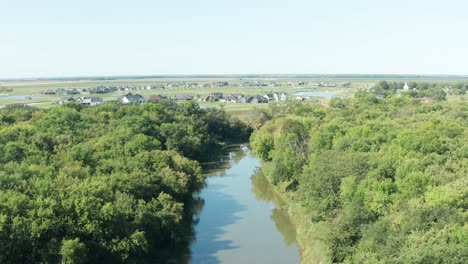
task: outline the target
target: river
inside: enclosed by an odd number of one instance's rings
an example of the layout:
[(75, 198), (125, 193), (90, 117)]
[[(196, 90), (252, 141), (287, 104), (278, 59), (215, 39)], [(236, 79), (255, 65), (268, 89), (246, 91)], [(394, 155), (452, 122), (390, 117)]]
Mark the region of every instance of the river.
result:
[(203, 202), (195, 216), (195, 237), (190, 246), (190, 255), (185, 262), (196, 264), (239, 263), (286, 263), (291, 264), (300, 262), (300, 254), (297, 246), (295, 229), (284, 209), (285, 204), (275, 193), (259, 169), (260, 165), (259, 161), (246, 146), (237, 146), (225, 155), (225, 160), (207, 168), (207, 176), (206, 185), (198, 195)]

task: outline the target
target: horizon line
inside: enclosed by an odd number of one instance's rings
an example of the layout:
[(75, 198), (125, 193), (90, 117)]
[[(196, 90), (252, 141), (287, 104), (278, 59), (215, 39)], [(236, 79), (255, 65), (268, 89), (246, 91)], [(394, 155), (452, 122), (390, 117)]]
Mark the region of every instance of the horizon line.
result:
[(408, 74), (394, 73), (324, 73), (322, 74), (316, 73), (246, 73), (244, 74), (156, 74), (152, 75), (148, 74), (136, 75), (88, 75), (66, 76), (27, 77), (0, 77), (0, 81), (23, 81), (46, 80), (67, 80), (104, 79), (102, 80), (111, 79), (135, 79), (168, 78), (217, 78), (221, 77), (230, 78), (234, 77), (243, 78), (281, 77), (319, 77), (323, 76), (338, 77), (414, 77), (419, 78), (423, 77), (446, 78), (468, 78), (468, 75), (464, 74), (416, 74), (412, 73)]

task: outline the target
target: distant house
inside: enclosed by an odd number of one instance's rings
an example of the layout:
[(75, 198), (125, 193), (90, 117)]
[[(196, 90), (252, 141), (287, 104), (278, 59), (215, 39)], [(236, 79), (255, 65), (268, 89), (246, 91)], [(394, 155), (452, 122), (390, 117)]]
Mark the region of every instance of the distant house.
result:
[(246, 97), (242, 97), (241, 100), (242, 103), (252, 103), (252, 100), (255, 98), (252, 96), (244, 96)]
[(56, 91), (50, 90), (46, 90), (48, 91), (43, 92), (43, 94), (48, 95), (56, 95), (57, 94)]
[(60, 100), (58, 102), (59, 105), (70, 102), (77, 102), (77, 99), (76, 99), (72, 97), (65, 97)]
[(211, 85), (214, 86), (224, 87), (229, 85), (230, 84), (226, 81), (218, 81), (220, 82), (215, 82)]
[(245, 99), (243, 94), (239, 93), (235, 93), (224, 97), (225, 98), (219, 100), (222, 102), (231, 103), (238, 103), (245, 102)]
[(225, 97), (224, 100), (225, 102), (230, 103), (236, 103), (240, 100), (236, 97), (231, 95), (229, 95)]
[(186, 101), (193, 100), (193, 96), (189, 95), (178, 95), (180, 96), (176, 96), (174, 99), (174, 100), (179, 101)]
[(281, 93), (280, 92), (280, 96), (279, 100), (285, 101), (289, 98), (288, 97), (287, 93), (283, 93), (285, 92)]
[(273, 96), (274, 100), (279, 101), (279, 96), (280, 98), (279, 93), (273, 93)]
[(76, 100), (79, 102), (83, 105), (87, 105), (92, 106), (98, 105), (102, 103), (103, 103), (103, 99), (98, 97), (83, 97), (83, 98)]
[(268, 100), (266, 96), (255, 95), (251, 101), (251, 103), (268, 103), (269, 100)]
[(68, 92), (64, 89), (58, 89), (54, 92), (58, 95), (66, 95), (67, 93)]
[(127, 93), (118, 99), (118, 102), (124, 104), (136, 103), (141, 104), (145, 102), (146, 102), (145, 98), (142, 96), (138, 94)]
[(167, 99), (168, 98), (162, 95), (153, 95), (148, 98), (148, 102), (156, 102)]
[(275, 100), (275, 98), (273, 94), (268, 94), (264, 95), (264, 98), (266, 98), (267, 102)]
[(65, 92), (70, 95), (75, 94), (81, 94), (79, 93), (81, 92), (76, 89), (69, 89)]
[(245, 96), (241, 93), (234, 93), (230, 95), (239, 99)]
[(218, 100), (223, 98), (223, 93), (219, 92), (214, 92), (209, 95), (215, 98), (218, 99)]
[(217, 97), (210, 94), (211, 95), (205, 96), (198, 97), (200, 98), (197, 100), (204, 102), (213, 102), (221, 100)]
[(278, 101), (286, 101), (288, 98), (287, 93), (281, 92), (279, 93), (274, 93), (273, 95), (275, 100)]

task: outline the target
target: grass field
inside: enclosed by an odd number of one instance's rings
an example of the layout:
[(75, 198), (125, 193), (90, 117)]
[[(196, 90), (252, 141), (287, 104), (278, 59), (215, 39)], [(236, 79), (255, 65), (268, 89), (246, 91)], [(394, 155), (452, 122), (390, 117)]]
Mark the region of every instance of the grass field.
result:
[[(44, 95), (40, 93), (47, 90), (66, 89), (74, 89), (91, 88), (101, 86), (116, 86), (131, 85), (140, 86), (163, 85), (166, 83), (181, 82), (206, 84), (222, 80), (232, 83), (258, 80), (267, 82), (274, 81), (280, 84), (284, 84), (289, 81), (297, 81), (304, 80), (301, 78), (296, 79), (248, 78), (176, 78), (172, 79), (148, 78), (142, 79), (123, 79), (101, 80), (47, 80), (3, 81), (1, 87), (13, 89), (13, 92), (5, 93), (0, 94), (0, 106), (15, 103), (43, 103), (48, 102), (52, 103), (59, 100), (64, 95)], [(202, 96), (207, 95), (213, 92), (221, 92), (227, 95), (233, 93), (243, 93), (248, 95), (263, 94), (274, 92), (286, 92), (290, 94), (301, 91), (326, 91), (333, 90), (337, 95), (344, 96), (349, 96), (359, 89), (368, 87), (371, 83), (365, 82), (358, 83), (353, 83), (351, 87), (343, 89), (339, 88), (319, 87), (313, 88), (307, 85), (301, 86), (288, 86), (266, 87), (253, 86), (251, 87), (228, 86), (224, 87), (198, 87), (194, 88), (182, 87), (166, 87), (165, 89), (149, 90), (139, 90), (134, 92), (147, 96), (155, 94), (160, 94), (168, 96), (174, 96), (186, 94), (197, 96)], [(123, 93), (119, 91), (114, 93), (95, 95), (101, 97), (105, 100), (115, 100)], [(326, 81), (333, 82), (341, 82), (343, 81), (327, 79)], [(31, 100), (25, 99), (31, 96)], [(318, 79), (316, 81), (325, 81)]]
[[(219, 81), (226, 81), (232, 84), (248, 81), (275, 82), (279, 85), (274, 87), (268, 86), (236, 86), (214, 87), (197, 87), (193, 88), (183, 87), (167, 87), (163, 89), (131, 91), (134, 93), (138, 93), (146, 97), (156, 94), (171, 96), (184, 95), (205, 96), (213, 92), (221, 92), (227, 95), (234, 93), (242, 93), (248, 95), (263, 94), (275, 92), (288, 92), (290, 100), (294, 100), (296, 92), (327, 92), (339, 97), (351, 97), (356, 91), (368, 88), (380, 80), (397, 81), (455, 82), (468, 79), (464, 77), (449, 77), (399, 76), (357, 76), (353, 75), (333, 76), (326, 76), (294, 76), (242, 77), (213, 77), (135, 78), (97, 78), (69, 79), (21, 80), (9, 80), (1, 82), (0, 88), (13, 89), (13, 92), (0, 92), (0, 107), (11, 104), (21, 103), (43, 108), (48, 108), (56, 106), (56, 102), (65, 95), (44, 95), (40, 93), (47, 90), (92, 88), (100, 86), (123, 86), (127, 85), (144, 86), (159, 86), (169, 83), (179, 82), (209, 84)], [(258, 104), (236, 104), (215, 102), (217, 103), (199, 103), (205, 107), (219, 107), (223, 104), (226, 111), (243, 118), (247, 118), (254, 108), (266, 107), (266, 105)], [(350, 87), (313, 87), (309, 85), (285, 85), (289, 82), (321, 82), (336, 83), (351, 82)], [(100, 97), (107, 101), (116, 99), (123, 94), (120, 90), (113, 93), (85, 96), (95, 96)], [(80, 97), (85, 95), (73, 95)]]

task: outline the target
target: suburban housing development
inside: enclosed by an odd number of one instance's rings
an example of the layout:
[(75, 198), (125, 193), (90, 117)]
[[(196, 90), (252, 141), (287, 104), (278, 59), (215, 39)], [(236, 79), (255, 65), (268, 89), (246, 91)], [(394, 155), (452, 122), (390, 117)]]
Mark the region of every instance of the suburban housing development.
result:
[[(181, 95), (172, 97), (168, 97), (160, 94), (152, 95), (147, 98), (140, 94), (128, 92), (130, 93), (125, 93), (116, 100), (117, 103), (124, 104), (136, 103), (141, 104), (147, 102), (147, 101), (152, 102), (163, 100), (186, 101), (197, 100), (201, 102), (213, 102), (236, 103), (263, 103), (284, 101), (288, 100), (288, 94), (284, 92), (269, 93), (264, 95), (246, 95), (239, 93), (230, 94), (226, 96), (220, 92), (214, 92), (206, 96)], [(71, 102), (75, 102), (84, 105), (94, 106), (105, 102), (101, 97), (65, 97), (56, 102), (60, 104)]]

